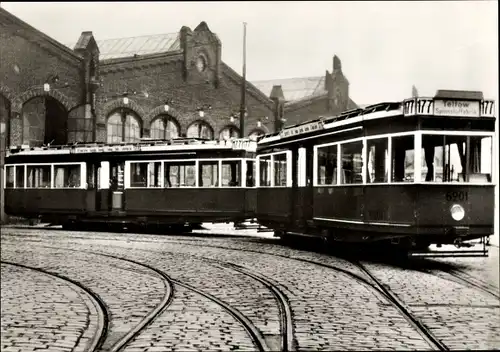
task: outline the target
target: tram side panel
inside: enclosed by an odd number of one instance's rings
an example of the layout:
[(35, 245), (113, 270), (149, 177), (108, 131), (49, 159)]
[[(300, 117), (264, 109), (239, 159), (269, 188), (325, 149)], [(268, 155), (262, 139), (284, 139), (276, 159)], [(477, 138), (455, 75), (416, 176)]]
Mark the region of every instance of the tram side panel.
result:
[(6, 211), (9, 215), (18, 216), (24, 216), (28, 217), (42, 215), (50, 215), (85, 214), (87, 207), (87, 191), (82, 189), (5, 189), (6, 205)]
[(285, 226), (289, 225), (293, 221), (291, 207), (294, 203), (292, 197), (292, 189), (287, 187), (279, 188), (269, 188), (265, 187), (257, 189), (257, 214), (259, 221), (264, 225), (276, 223)]
[(178, 189), (130, 189), (126, 190), (125, 210), (129, 216), (142, 216), (159, 217), (168, 222), (174, 222), (178, 221), (182, 218), (188, 220), (214, 220), (236, 219), (245, 218), (247, 214), (245, 194), (246, 189), (240, 188), (180, 188)]

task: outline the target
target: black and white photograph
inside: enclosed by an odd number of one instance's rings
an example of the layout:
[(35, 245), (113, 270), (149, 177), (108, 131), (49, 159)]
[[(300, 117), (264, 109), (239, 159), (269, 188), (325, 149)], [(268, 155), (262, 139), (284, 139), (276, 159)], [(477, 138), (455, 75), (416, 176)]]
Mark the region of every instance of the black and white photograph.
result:
[(95, 352), (246, 351), (251, 352), (500, 350), (499, 165), (499, 37), (497, 1), (218, 1), (0, 2), (0, 155), (1, 291), (0, 352)]

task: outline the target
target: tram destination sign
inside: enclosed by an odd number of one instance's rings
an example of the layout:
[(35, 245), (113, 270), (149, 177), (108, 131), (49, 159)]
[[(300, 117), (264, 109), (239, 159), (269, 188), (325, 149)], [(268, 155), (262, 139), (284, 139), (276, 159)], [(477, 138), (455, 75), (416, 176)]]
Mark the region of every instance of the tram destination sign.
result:
[(480, 117), (480, 101), (469, 101), (447, 100), (434, 100), (434, 116), (448, 116), (471, 117)]
[(256, 151), (256, 142), (249, 139), (233, 139), (232, 142), (232, 149), (235, 150), (243, 150)]
[(323, 129), (323, 121), (314, 121), (316, 122), (312, 122), (298, 126), (293, 127), (280, 131), (280, 136), (281, 138), (285, 138), (305, 133), (308, 133), (316, 131)]
[(127, 152), (134, 151), (138, 150), (138, 148), (134, 146), (104, 146), (102, 147), (87, 147), (75, 148), (72, 152), (77, 154), (82, 153), (97, 153), (116, 152)]

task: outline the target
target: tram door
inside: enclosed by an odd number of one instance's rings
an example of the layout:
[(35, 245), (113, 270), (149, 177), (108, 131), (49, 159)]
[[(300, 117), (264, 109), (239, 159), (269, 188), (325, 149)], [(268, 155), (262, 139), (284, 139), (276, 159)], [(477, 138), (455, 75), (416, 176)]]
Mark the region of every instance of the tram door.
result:
[(109, 168), (110, 174), (109, 200), (110, 208), (108, 209), (118, 211), (123, 210), (124, 206), (124, 161), (112, 161)]
[[(292, 198), (293, 202), (293, 211), (292, 218), (295, 219), (295, 225), (302, 227), (306, 226), (306, 220), (312, 219), (312, 166), (312, 149), (310, 154), (308, 154), (308, 149), (302, 147), (292, 150), (292, 158), (293, 162), (292, 173), (293, 180), (292, 184), (293, 194)], [(308, 183), (308, 176), (310, 182)]]
[(99, 210), (99, 178), (100, 163), (95, 161), (89, 161), (86, 166), (87, 168), (87, 212), (93, 212)]
[(95, 175), (97, 182), (96, 189), (96, 211), (123, 210), (124, 172), (124, 162), (114, 162), (104, 161), (95, 165)]

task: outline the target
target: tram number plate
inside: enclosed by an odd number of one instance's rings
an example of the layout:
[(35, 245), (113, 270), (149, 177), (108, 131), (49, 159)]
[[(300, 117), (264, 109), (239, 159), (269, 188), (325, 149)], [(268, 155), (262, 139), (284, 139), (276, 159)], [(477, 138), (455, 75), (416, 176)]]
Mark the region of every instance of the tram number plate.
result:
[(458, 191), (456, 192), (447, 192), (446, 195), (446, 200), (449, 201), (467, 201), (468, 199), (468, 192), (462, 191)]

